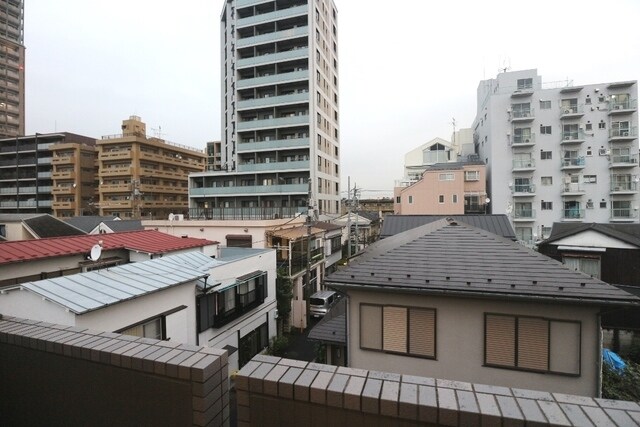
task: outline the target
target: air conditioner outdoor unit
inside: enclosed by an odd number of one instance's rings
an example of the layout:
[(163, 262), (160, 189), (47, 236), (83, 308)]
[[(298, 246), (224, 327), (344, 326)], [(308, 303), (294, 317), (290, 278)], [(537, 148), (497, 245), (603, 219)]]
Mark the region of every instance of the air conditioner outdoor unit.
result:
[(524, 143), (529, 143), (530, 141), (530, 139), (526, 139), (525, 138)]
[(573, 113), (573, 109), (564, 109), (564, 114), (569, 114)]
[(614, 104), (614, 109), (618, 110), (622, 109), (623, 106), (619, 104), (615, 105)]
[(621, 131), (621, 136), (625, 137), (629, 136), (629, 132), (627, 131), (623, 131), (622, 133)]
[(601, 156), (603, 156), (607, 154), (607, 150), (603, 148), (602, 148), (598, 150), (598, 154)]
[(174, 214), (174, 221), (183, 221), (184, 219), (184, 215), (182, 214)]
[(570, 138), (570, 136), (566, 136), (565, 135), (564, 140), (569, 140)]

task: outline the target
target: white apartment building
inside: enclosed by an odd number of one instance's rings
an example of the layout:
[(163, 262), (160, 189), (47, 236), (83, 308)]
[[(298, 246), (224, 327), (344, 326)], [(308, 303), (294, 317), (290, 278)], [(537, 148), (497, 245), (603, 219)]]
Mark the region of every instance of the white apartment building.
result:
[(191, 216), (207, 218), (257, 218), (291, 216), (307, 210), (309, 190), (312, 195), (310, 204), (321, 213), (338, 213), (340, 200), (340, 149), (339, 138), (337, 9), (331, 0), (226, 0), (221, 16), (222, 112), (222, 138), (220, 150), (221, 171), (190, 174), (190, 200)]
[(509, 214), (519, 240), (529, 244), (549, 236), (552, 224), (558, 222), (637, 223), (639, 206), (638, 185), (640, 170), (638, 166), (638, 142), (637, 81), (626, 81), (575, 86), (566, 82), (544, 84), (536, 69), (501, 73), (496, 78), (480, 81), (477, 92), (477, 114), (473, 125), (475, 150), (487, 166), (487, 190), (492, 214)]

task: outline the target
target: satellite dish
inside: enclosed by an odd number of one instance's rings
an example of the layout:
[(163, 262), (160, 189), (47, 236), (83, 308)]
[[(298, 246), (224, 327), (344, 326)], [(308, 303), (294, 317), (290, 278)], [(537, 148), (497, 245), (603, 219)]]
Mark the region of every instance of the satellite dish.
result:
[(102, 248), (99, 244), (95, 244), (91, 249), (89, 259), (93, 261), (98, 261), (100, 257), (102, 252)]
[(172, 213), (170, 213), (168, 217), (169, 222), (170, 221), (174, 221), (175, 217), (176, 216)]
[(491, 199), (490, 201), (490, 198), (487, 197), (485, 200), (486, 203), (490, 203)]

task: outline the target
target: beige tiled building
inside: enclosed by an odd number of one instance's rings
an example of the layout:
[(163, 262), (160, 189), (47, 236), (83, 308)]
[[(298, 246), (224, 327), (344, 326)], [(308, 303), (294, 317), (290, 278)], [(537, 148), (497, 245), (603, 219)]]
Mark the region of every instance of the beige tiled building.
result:
[(129, 218), (167, 218), (169, 214), (186, 214), (188, 209), (188, 173), (201, 172), (205, 170), (206, 152), (197, 149), (172, 143), (158, 138), (146, 136), (146, 126), (138, 116), (131, 116), (128, 120), (124, 120), (122, 126), (122, 134), (104, 136), (97, 141), (99, 173), (99, 207), (101, 215), (110, 215)]
[(19, 136), (25, 134), (25, 85), (24, 70), (25, 56), (23, 15), (24, 17), (24, 0), (0, 0), (0, 138)]
[(53, 184), (52, 193), (53, 197), (52, 208), (53, 215), (57, 217), (65, 217), (80, 216), (94, 213), (97, 193), (96, 183), (97, 171), (95, 140), (83, 137), (83, 141), (67, 141), (51, 146), (52, 158), (52, 180)]

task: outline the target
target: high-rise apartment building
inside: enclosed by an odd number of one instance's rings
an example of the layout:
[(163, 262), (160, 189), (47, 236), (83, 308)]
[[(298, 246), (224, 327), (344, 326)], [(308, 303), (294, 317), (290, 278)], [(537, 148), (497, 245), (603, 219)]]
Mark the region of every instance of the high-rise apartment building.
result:
[(133, 116), (123, 121), (121, 134), (104, 136), (96, 142), (98, 149), (99, 177), (99, 207), (101, 215), (110, 215), (128, 218), (166, 219), (171, 214), (186, 214), (188, 207), (188, 174), (195, 172), (201, 172), (205, 170), (206, 153), (201, 150), (169, 142), (158, 138), (146, 136), (146, 126), (138, 116)]
[(24, 135), (25, 131), (25, 86), (24, 69), (25, 57), (24, 36), (24, 0), (0, 0), (0, 138)]
[(97, 185), (97, 152), (94, 138), (81, 137), (83, 139), (71, 138), (51, 146), (53, 168), (52, 172), (53, 190), (52, 188), (53, 200), (52, 207), (53, 215), (57, 217), (70, 217), (97, 214), (98, 189)]
[(545, 84), (535, 70), (500, 73), (495, 79), (480, 81), (477, 94), (477, 114), (474, 123), (474, 142), (476, 151), (487, 165), (487, 191), (491, 201), (489, 205), (493, 214), (507, 213), (511, 217), (518, 240), (528, 243), (548, 237), (553, 222), (637, 223), (640, 203), (638, 192), (640, 169), (638, 165), (638, 89), (636, 80), (575, 86), (566, 82)]
[[(190, 175), (190, 206), (197, 216), (216, 217), (218, 212), (226, 212), (226, 216), (240, 216), (245, 211), (260, 212), (267, 216), (288, 215), (305, 210), (308, 203), (322, 213), (338, 213), (340, 205), (340, 162), (338, 90), (338, 31), (336, 7), (331, 0), (226, 0), (221, 17), (222, 111), (221, 171)], [(309, 189), (312, 199), (308, 202)]]

